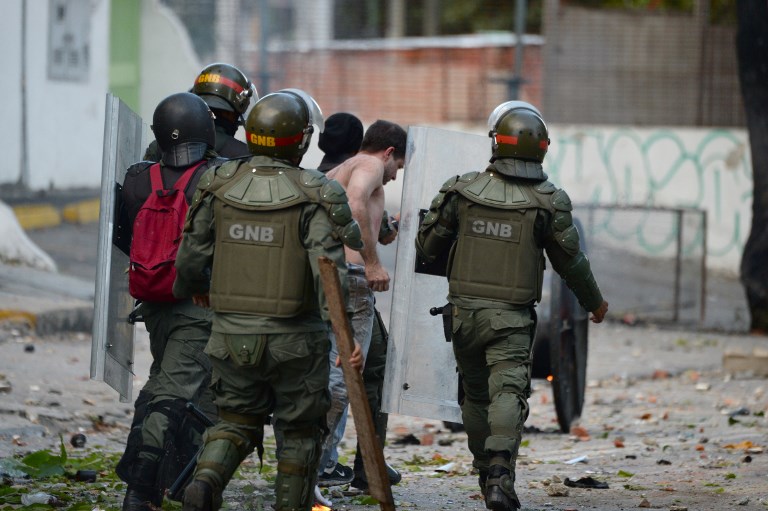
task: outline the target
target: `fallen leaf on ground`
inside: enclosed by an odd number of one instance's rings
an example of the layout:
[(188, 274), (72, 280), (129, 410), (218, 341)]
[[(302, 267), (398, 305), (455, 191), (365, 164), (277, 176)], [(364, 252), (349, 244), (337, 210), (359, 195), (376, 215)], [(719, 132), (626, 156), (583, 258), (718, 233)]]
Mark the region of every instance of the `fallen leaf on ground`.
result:
[(570, 435), (577, 437), (581, 441), (587, 441), (591, 438), (589, 434), (586, 429), (580, 426), (573, 426), (570, 430)]

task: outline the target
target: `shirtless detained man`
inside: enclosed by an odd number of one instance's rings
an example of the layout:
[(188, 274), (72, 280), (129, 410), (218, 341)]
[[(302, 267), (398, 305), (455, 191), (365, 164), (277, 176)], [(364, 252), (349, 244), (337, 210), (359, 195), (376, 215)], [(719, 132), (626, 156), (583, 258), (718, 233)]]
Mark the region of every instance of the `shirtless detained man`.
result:
[[(368, 355), (375, 318), (373, 292), (388, 291), (390, 283), (390, 276), (379, 260), (376, 246), (379, 241), (386, 245), (396, 238), (396, 229), (392, 228), (389, 237), (380, 238), (380, 230), (385, 203), (384, 185), (396, 179), (397, 173), (404, 165), (407, 134), (403, 128), (391, 122), (378, 120), (367, 129), (359, 153), (327, 172), (327, 177), (336, 181), (345, 189), (353, 217), (359, 224), (364, 245), (363, 249), (359, 251), (345, 249), (348, 273), (349, 303), (354, 340), (361, 346), (364, 359)], [(341, 369), (335, 366), (337, 349), (334, 338), (330, 355), (331, 368), (330, 385), (332, 404), (327, 416), (327, 426), (331, 432), (325, 440), (319, 467), (324, 468), (338, 439), (333, 438), (348, 404), (348, 394)], [(360, 474), (364, 473), (361, 463)]]

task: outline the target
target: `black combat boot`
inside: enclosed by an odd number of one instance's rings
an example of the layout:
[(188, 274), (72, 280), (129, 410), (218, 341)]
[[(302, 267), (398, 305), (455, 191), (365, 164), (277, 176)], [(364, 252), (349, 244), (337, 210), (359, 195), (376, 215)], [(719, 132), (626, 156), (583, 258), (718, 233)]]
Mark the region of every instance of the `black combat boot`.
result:
[(158, 468), (158, 462), (145, 459), (138, 459), (134, 463), (130, 470), (130, 477), (122, 507), (122, 511), (151, 511), (155, 508), (160, 508), (163, 500), (163, 490), (157, 486), (156, 476)]
[(126, 491), (122, 507), (122, 511), (153, 511), (154, 508), (160, 508), (163, 499), (157, 497), (157, 494), (147, 489), (129, 485)]
[(486, 485), (488, 477), (488, 470), (479, 470), (479, 474), (478, 481), (481, 492), (483, 496), (484, 498), (486, 494)]
[(486, 507), (494, 511), (513, 511), (521, 509), (520, 503), (514, 489), (514, 474), (511, 467), (510, 460), (510, 454), (506, 451), (502, 452), (491, 452), (491, 457), (489, 471), (486, 483), (486, 490), (485, 494), (486, 502)]
[(183, 502), (183, 511), (214, 511), (213, 500), (213, 492), (211, 487), (206, 481), (197, 479), (192, 482), (184, 491)]

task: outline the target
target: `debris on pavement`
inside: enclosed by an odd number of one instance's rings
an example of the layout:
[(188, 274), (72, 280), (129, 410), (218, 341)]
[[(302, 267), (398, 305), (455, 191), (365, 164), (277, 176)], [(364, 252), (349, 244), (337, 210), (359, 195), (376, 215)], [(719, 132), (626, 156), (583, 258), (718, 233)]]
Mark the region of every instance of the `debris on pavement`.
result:
[(564, 481), (564, 485), (567, 486), (577, 488), (604, 489), (608, 489), (609, 485), (602, 481), (597, 480), (590, 476), (588, 476), (577, 479), (579, 480), (573, 480), (567, 477)]

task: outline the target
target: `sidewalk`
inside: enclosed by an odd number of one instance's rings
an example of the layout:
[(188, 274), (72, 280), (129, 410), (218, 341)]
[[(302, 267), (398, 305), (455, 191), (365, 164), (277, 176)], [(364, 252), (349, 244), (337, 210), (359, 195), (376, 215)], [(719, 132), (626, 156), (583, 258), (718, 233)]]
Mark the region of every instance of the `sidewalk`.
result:
[(7, 200), (7, 204), (13, 209), (16, 219), (32, 242), (53, 258), (58, 268), (57, 272), (45, 271), (21, 265), (0, 264), (0, 320), (21, 320), (30, 323), (39, 336), (65, 331), (90, 332), (93, 320), (93, 302), (96, 270), (99, 203), (98, 190), (76, 190), (45, 197), (31, 197)]

